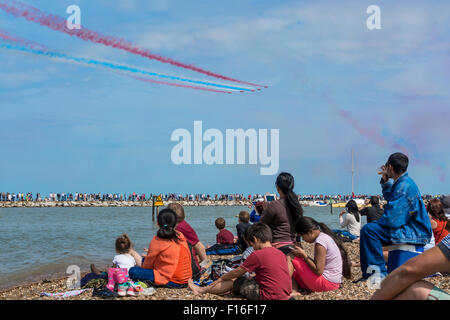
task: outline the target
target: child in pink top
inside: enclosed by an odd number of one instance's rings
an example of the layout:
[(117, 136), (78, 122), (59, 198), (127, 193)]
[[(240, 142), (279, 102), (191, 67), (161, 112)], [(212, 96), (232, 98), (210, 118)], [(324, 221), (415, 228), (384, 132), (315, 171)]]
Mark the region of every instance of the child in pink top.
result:
[[(339, 288), (342, 281), (342, 277), (351, 278), (351, 271), (347, 253), (341, 243), (334, 235), (332, 231), (324, 224), (320, 223), (309, 217), (301, 217), (298, 221), (295, 228), (296, 232), (308, 243), (314, 243), (314, 258), (310, 258), (302, 248), (295, 246), (291, 252), (291, 261), (293, 277), (298, 287), (316, 292), (329, 291), (335, 290)], [(297, 290), (293, 290), (295, 295), (299, 294)]]

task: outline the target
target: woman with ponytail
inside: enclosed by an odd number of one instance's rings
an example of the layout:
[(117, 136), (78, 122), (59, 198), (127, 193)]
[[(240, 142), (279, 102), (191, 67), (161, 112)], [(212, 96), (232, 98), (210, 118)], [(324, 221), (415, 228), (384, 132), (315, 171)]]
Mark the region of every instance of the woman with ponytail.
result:
[(262, 213), (259, 221), (268, 225), (272, 231), (272, 246), (279, 249), (285, 253), (289, 253), (291, 247), (295, 239), (295, 225), (299, 218), (303, 216), (303, 210), (297, 196), (294, 192), (294, 179), (292, 175), (283, 171), (278, 176), (275, 184), (280, 198), (269, 203), (264, 203), (265, 208)]
[(347, 253), (341, 242), (329, 228), (324, 224), (318, 222), (312, 218), (308, 217), (300, 217), (295, 227), (296, 233), (302, 237), (305, 242), (314, 243), (314, 257), (312, 258), (301, 248), (297, 246), (293, 248), (289, 256), (292, 264), (291, 272), (294, 279), (293, 286), (294, 295), (299, 293), (295, 290), (296, 285), (303, 289), (319, 292), (337, 290), (342, 282), (342, 276), (349, 279), (351, 278), (351, 269)]
[(148, 252), (141, 267), (134, 267), (129, 270), (129, 275), (133, 280), (138, 281), (150, 282), (152, 285), (176, 288), (187, 287), (188, 280), (192, 277), (191, 254), (186, 240), (182, 233), (175, 230), (177, 219), (175, 212), (169, 209), (164, 209), (158, 214), (157, 221), (159, 228), (156, 235), (152, 240), (149, 246)]

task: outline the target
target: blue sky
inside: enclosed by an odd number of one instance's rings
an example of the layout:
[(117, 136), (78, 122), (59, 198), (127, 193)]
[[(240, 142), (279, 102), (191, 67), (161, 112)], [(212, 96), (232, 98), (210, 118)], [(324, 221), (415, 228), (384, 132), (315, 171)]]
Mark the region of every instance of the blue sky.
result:
[[(351, 193), (351, 148), (355, 150), (355, 193), (380, 193), (376, 169), (400, 146), (408, 150), (410, 158), (410, 174), (424, 193), (449, 193), (450, 181), (449, 121), (450, 27), (447, 20), (450, 13), (449, 1), (376, 1), (381, 9), (381, 30), (368, 30), (366, 9), (374, 1), (222, 1), (104, 0), (94, 1), (58, 0), (24, 1), (49, 13), (67, 17), (66, 8), (73, 3), (81, 7), (83, 26), (104, 34), (120, 37), (154, 53), (245, 81), (267, 84), (269, 88), (260, 92), (227, 95), (145, 83), (107, 70), (60, 62), (37, 56), (0, 49), (0, 139), (1, 143), (0, 172), (0, 190), (15, 192), (157, 192), (253, 193), (274, 192), (275, 176), (260, 176), (259, 165), (174, 165), (169, 157), (175, 143), (170, 141), (171, 132), (180, 127), (193, 131), (193, 120), (203, 120), (203, 128), (232, 129), (280, 129), (280, 170), (294, 174), (297, 193)], [(0, 30), (41, 43), (57, 51), (77, 56), (129, 64), (157, 72), (208, 80), (215, 79), (69, 36), (7, 14), (0, 10)], [(343, 117), (341, 110), (346, 110), (353, 120)]]

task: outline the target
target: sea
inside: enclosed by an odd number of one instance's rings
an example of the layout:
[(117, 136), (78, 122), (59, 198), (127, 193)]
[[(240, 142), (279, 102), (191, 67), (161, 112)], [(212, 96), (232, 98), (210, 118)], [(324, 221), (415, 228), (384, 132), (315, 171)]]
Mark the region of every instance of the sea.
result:
[[(72, 274), (74, 265), (79, 267), (81, 272), (89, 271), (89, 267), (92, 263), (100, 267), (110, 267), (115, 253), (115, 239), (123, 233), (129, 234), (136, 250), (141, 254), (146, 249), (157, 230), (156, 221), (152, 222), (152, 207), (59, 207), (57, 208), (0, 208), (0, 289)], [(226, 228), (236, 235), (237, 214), (242, 210), (252, 210), (245, 206), (187, 206), (185, 208), (186, 220), (195, 230), (200, 240), (206, 246), (214, 244), (217, 231), (214, 222), (216, 218), (223, 217), (226, 222)], [(332, 215), (329, 207), (304, 207), (304, 214), (326, 224), (331, 228), (339, 228), (339, 213), (342, 209), (334, 207)], [(362, 216), (362, 224), (366, 223), (366, 218)]]

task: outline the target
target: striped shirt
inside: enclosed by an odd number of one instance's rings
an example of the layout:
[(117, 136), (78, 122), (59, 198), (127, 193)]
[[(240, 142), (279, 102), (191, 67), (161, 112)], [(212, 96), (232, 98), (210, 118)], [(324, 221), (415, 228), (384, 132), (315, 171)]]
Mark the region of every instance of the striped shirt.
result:
[(450, 235), (447, 235), (446, 237), (441, 240), (437, 246), (439, 247), (448, 260), (450, 260)]

